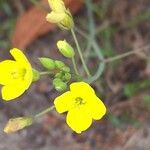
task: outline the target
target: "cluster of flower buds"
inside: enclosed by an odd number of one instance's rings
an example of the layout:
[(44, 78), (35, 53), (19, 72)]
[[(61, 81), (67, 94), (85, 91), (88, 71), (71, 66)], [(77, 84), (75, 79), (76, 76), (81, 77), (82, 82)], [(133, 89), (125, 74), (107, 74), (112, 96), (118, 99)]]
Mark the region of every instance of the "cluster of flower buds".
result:
[(43, 57), (38, 59), (40, 60), (40, 61), (44, 68), (45, 67), (48, 71), (52, 71), (52, 72), (54, 75), (53, 81), (53, 85), (57, 91), (61, 92), (62, 91), (66, 90), (67, 86), (67, 83), (70, 81), (71, 77), (70, 68), (61, 61), (57, 60), (55, 60), (48, 58)]

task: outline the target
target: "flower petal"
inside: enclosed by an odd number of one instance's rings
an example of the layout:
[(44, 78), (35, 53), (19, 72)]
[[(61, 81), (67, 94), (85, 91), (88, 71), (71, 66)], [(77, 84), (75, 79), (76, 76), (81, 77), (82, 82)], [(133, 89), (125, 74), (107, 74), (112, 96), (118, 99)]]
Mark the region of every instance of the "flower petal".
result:
[(93, 89), (88, 83), (84, 82), (75, 82), (71, 84), (70, 87), (71, 92), (76, 93), (76, 95), (80, 95), (83, 96), (81, 95), (85, 96), (88, 95), (89, 97), (92, 93), (92, 95), (95, 94), (95, 93)]
[(11, 70), (15, 70), (16, 68), (16, 64), (18, 64), (14, 61), (10, 60), (6, 60), (1, 62), (0, 63), (0, 84), (4, 85), (8, 84), (12, 81)]
[(63, 0), (48, 0), (49, 6), (51, 7), (52, 11), (54, 11), (60, 13), (65, 11), (66, 10)]
[(92, 123), (92, 118), (87, 108), (83, 106), (84, 107), (77, 107), (73, 109), (69, 110), (68, 114), (67, 115), (66, 121), (70, 128), (73, 128), (71, 129), (78, 133), (82, 133), (80, 132), (84, 131), (89, 128)]
[(14, 48), (10, 50), (11, 55), (12, 55), (17, 62), (21, 62), (24, 63), (20, 65), (23, 65), (25, 62), (25, 64), (29, 64), (29, 63), (26, 57), (21, 50), (17, 49), (18, 48)]
[(54, 101), (55, 106), (57, 111), (60, 113), (66, 112), (66, 111), (70, 110), (73, 106), (74, 102), (74, 98), (71, 92), (69, 91), (67, 92), (66, 92), (63, 94), (57, 97)]
[(2, 87), (2, 98), (7, 101), (11, 100), (18, 97), (24, 93), (25, 89), (23, 85), (21, 84), (14, 84), (16, 85), (12, 84), (11, 85), (7, 85)]
[(46, 20), (49, 22), (54, 23), (58, 23), (63, 20), (66, 15), (65, 13), (57, 13), (53, 11), (50, 13), (48, 13), (47, 17), (46, 15)]
[(32, 81), (33, 77), (32, 67), (28, 60), (21, 50), (17, 49), (18, 48), (14, 48), (10, 50), (10, 52), (11, 54), (19, 65), (17, 65), (25, 69), (26, 71), (24, 79), (26, 85), (26, 89), (29, 87)]
[(103, 102), (95, 95), (93, 95), (90, 99), (90, 101), (89, 99), (87, 104), (90, 110), (91, 110), (92, 118), (96, 120), (98, 120), (102, 118), (105, 114), (106, 112), (106, 108)]

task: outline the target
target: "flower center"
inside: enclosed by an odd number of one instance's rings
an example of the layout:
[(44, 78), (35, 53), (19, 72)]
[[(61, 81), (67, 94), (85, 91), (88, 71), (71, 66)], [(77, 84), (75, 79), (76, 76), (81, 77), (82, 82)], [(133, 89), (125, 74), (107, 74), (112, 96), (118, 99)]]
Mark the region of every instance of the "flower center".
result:
[(86, 102), (83, 98), (79, 97), (78, 97), (76, 98), (75, 99), (75, 103), (78, 107), (80, 105), (86, 104)]
[(17, 69), (12, 71), (11, 74), (12, 78), (15, 79), (20, 79), (24, 80), (25, 75), (26, 73), (26, 69), (24, 68), (20, 69)]

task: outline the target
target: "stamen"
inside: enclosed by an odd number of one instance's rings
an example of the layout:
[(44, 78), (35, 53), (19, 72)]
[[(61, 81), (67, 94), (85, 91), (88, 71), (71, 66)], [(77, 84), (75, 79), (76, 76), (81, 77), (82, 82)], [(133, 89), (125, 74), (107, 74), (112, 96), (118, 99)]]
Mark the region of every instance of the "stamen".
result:
[(22, 68), (24, 69), (13, 70), (11, 73), (11, 75), (13, 79), (20, 79), (24, 80), (24, 78), (26, 73), (26, 69)]
[(76, 105), (82, 105), (86, 103), (86, 101), (80, 97), (77, 97), (75, 100)]

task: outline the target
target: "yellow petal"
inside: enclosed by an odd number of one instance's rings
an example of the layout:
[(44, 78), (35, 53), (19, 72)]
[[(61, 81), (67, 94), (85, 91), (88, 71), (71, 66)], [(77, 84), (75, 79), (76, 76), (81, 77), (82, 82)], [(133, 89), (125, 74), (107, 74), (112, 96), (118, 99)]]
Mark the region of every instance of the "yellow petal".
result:
[(18, 97), (23, 94), (25, 90), (24, 85), (25, 84), (14, 84), (16, 85), (13, 84), (11, 85), (7, 85), (2, 87), (2, 98), (7, 101), (11, 100)]
[(65, 13), (57, 13), (53, 11), (47, 15), (46, 18), (47, 21), (53, 23), (58, 23), (62, 20), (63, 20), (66, 15)]
[(60, 12), (64, 12), (66, 10), (63, 0), (48, 0), (50, 6), (53, 12), (54, 11), (60, 13)]
[(29, 63), (26, 57), (21, 50), (17, 49), (18, 48), (14, 48), (10, 50), (11, 55), (12, 55), (17, 62), (21, 62), (24, 64), (20, 64), (23, 65), (25, 64), (23, 63), (28, 64)]
[(60, 96), (57, 97), (54, 101), (55, 106), (57, 111), (60, 113), (61, 113), (65, 112), (69, 110), (73, 107), (74, 103), (74, 98), (71, 92), (69, 91), (67, 92), (66, 92)]
[(71, 129), (78, 133), (82, 133), (80, 132), (84, 131), (89, 128), (92, 123), (92, 119), (91, 115), (86, 107), (82, 106), (84, 107), (77, 107), (73, 109), (69, 110), (68, 114), (67, 115), (66, 121), (70, 128), (73, 128)]
[(70, 87), (71, 92), (72, 92), (79, 96), (83, 97), (87, 96), (88, 98), (91, 94), (95, 94), (94, 90), (93, 89), (90, 85), (85, 82), (75, 82), (71, 84)]
[(14, 61), (10, 60), (6, 60), (1, 62), (0, 63), (0, 84), (4, 85), (9, 84), (12, 80), (12, 78), (11, 71), (16, 69), (16, 64), (18, 64)]
[(17, 49), (18, 48), (14, 48), (10, 50), (10, 52), (11, 54), (19, 65), (20, 67), (25, 68), (26, 72), (24, 78), (24, 80), (26, 84), (26, 89), (29, 87), (32, 81), (33, 77), (32, 67), (28, 60), (21, 50)]
[(93, 119), (98, 120), (102, 118), (105, 114), (106, 112), (106, 108), (103, 102), (95, 95), (94, 94), (91, 98), (90, 96), (90, 101), (89, 99), (87, 104), (89, 109), (90, 109), (92, 116)]

